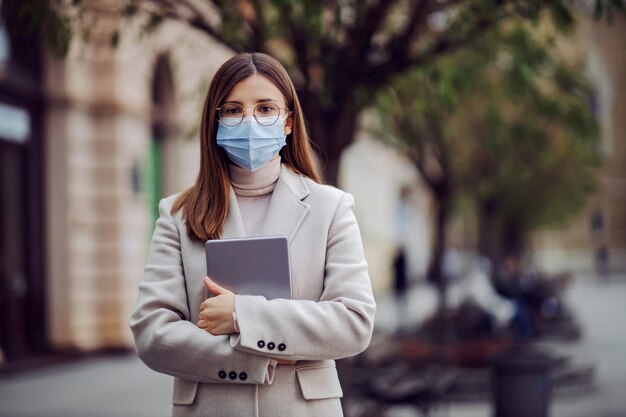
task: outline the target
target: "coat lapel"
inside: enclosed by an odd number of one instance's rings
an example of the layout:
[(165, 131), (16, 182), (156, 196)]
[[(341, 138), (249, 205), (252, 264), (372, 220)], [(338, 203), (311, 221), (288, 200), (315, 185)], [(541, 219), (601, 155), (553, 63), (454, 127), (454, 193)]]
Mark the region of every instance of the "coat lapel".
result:
[(245, 237), (245, 231), (236, 196), (232, 187), (229, 187), (229, 209), (222, 231), (221, 238), (238, 238)]
[(308, 188), (302, 177), (290, 170), (284, 163), (281, 167), (281, 172), (273, 192), (270, 203), (262, 228), (261, 236), (276, 236), (283, 235), (288, 237), (291, 241), (310, 210), (309, 205), (301, 201), (310, 193)]

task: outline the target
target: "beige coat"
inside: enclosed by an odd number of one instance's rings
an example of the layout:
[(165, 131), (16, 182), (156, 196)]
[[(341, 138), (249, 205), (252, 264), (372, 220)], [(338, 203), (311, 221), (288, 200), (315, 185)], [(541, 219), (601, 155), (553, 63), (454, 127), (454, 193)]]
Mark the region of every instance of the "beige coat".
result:
[[(275, 417), (298, 416), (333, 417), (342, 415), (340, 399), (342, 395), (334, 360), (354, 355), (364, 350), (370, 341), (376, 309), (358, 227), (353, 211), (353, 197), (332, 187), (318, 184), (293, 172), (283, 165), (274, 191), (263, 227), (262, 236), (284, 235), (289, 237), (293, 300), (268, 300), (259, 296), (236, 296), (236, 313), (241, 333), (228, 336), (214, 336), (196, 326), (204, 291), (203, 279), (206, 269), (203, 243), (189, 239), (180, 213), (170, 214), (175, 195), (164, 199), (159, 204), (160, 211), (131, 324), (139, 357), (154, 370), (174, 376), (173, 416), (200, 417)], [(231, 190), (230, 201), (231, 207), (223, 231), (223, 238), (244, 237), (244, 230), (235, 195)], [(278, 365), (273, 358), (297, 360), (296, 365)]]

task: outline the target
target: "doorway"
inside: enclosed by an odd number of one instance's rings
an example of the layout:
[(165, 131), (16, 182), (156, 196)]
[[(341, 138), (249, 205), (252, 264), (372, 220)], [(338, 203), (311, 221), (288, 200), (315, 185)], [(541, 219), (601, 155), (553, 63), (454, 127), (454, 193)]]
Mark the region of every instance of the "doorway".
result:
[(22, 6), (20, 2), (4, 2), (1, 9), (0, 22), (0, 365), (21, 363), (47, 352), (48, 348), (45, 319), (45, 310), (44, 225), (43, 151), (41, 116), (44, 103), (41, 87), (41, 51), (38, 33), (28, 30), (22, 19)]
[[(44, 296), (41, 251), (43, 243), (40, 238), (42, 234), (41, 225), (41, 183), (38, 179), (39, 168), (33, 165), (37, 158), (33, 152), (34, 140), (20, 142), (2, 135), (5, 122), (0, 124), (0, 316), (0, 363), (4, 362), (9, 363), (31, 358), (45, 351)], [(0, 103), (0, 111), (7, 107)]]

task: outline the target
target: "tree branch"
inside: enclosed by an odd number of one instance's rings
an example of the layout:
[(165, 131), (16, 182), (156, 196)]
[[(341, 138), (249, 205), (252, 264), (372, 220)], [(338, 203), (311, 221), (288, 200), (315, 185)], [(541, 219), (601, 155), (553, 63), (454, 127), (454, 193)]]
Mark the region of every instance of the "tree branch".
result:
[(429, 0), (423, 0), (418, 2), (413, 3), (408, 23), (405, 27), (404, 31), (394, 38), (387, 44), (387, 48), (393, 60), (400, 59), (402, 55), (407, 56), (410, 50), (410, 46), (414, 41), (419, 29), (424, 28), (428, 16), (431, 11), (430, 2)]
[(309, 87), (311, 82), (309, 70), (308, 47), (308, 42), (305, 33), (301, 30), (302, 22), (297, 20), (293, 12), (292, 2), (286, 1), (280, 1), (277, 5), (284, 19), (284, 23), (288, 26), (288, 31), (291, 38), (291, 43), (295, 57), (296, 65), (304, 78), (305, 85)]
[[(439, 57), (453, 52), (472, 43), (482, 34), (497, 27), (501, 22), (516, 15), (510, 12), (504, 12), (495, 18), (490, 18), (482, 16), (476, 23), (473, 28), (466, 33), (463, 37), (454, 38), (447, 33), (441, 36), (436, 40), (423, 52), (415, 56), (395, 57), (391, 57), (382, 64), (376, 65), (370, 65), (363, 74), (361, 82), (368, 86), (369, 91), (374, 91), (389, 81), (393, 75), (403, 72), (412, 67), (422, 67), (429, 64)], [(500, 3), (507, 3), (504, 0)]]
[(427, 172), (425, 165), (425, 158), (422, 153), (418, 154), (416, 151), (412, 150), (408, 154), (409, 158), (413, 163), (413, 164), (419, 173), (421, 178), (425, 182), (427, 186), (433, 193), (437, 186), (435, 181), (431, 178)]
[[(393, 5), (397, 4), (397, 0), (380, 0), (369, 9), (364, 12), (365, 16), (363, 22), (357, 21), (352, 29), (347, 29), (346, 38), (350, 41), (338, 49), (337, 54), (342, 62), (346, 62), (364, 63), (367, 52), (374, 36), (378, 31), (382, 23), (388, 15)], [(343, 71), (350, 71), (349, 79), (354, 80), (357, 70), (354, 65), (347, 68), (343, 68)], [(339, 71), (339, 68), (334, 69)]]
[[(227, 40), (221, 33), (218, 28), (213, 27), (200, 10), (196, 6), (191, 4), (187, 1), (183, 0), (179, 2), (173, 2), (166, 0), (151, 0), (144, 2), (139, 2), (142, 11), (148, 15), (163, 19), (168, 19), (181, 22), (193, 28), (209, 35), (219, 42), (237, 51), (241, 51), (241, 47), (238, 43)], [(180, 11), (180, 6), (187, 8), (187, 13)], [(150, 4), (154, 7), (145, 7)]]
[(249, 3), (254, 9), (255, 18), (251, 20), (245, 20), (251, 29), (252, 33), (252, 41), (251, 45), (254, 52), (266, 52), (265, 44), (267, 40), (267, 27), (263, 10), (263, 6), (259, 0), (253, 0)]

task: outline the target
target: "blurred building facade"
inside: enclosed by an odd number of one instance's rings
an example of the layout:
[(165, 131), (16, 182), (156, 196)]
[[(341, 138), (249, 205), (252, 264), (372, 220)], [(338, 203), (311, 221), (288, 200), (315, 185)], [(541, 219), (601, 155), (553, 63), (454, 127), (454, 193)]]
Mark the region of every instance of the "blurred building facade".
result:
[[(96, 3), (87, 18), (92, 30), (89, 42), (73, 38), (67, 56), (61, 59), (45, 52), (41, 45), (25, 45), (23, 39), (12, 39), (9, 28), (0, 31), (0, 160), (2, 204), (0, 215), (0, 274), (2, 289), (0, 347), (0, 361), (13, 362), (39, 355), (51, 348), (87, 350), (133, 346), (127, 320), (134, 303), (160, 198), (192, 185), (199, 165), (199, 142), (193, 134), (199, 124), (204, 95), (212, 74), (232, 54), (226, 48), (182, 25), (169, 22), (147, 37), (119, 17), (115, 2)], [(124, 26), (118, 45), (113, 46), (112, 36)]]
[(586, 272), (605, 276), (626, 271), (626, 18), (620, 14), (615, 14), (612, 25), (583, 19), (571, 47), (586, 57), (588, 75), (596, 93), (591, 103), (600, 127), (601, 143), (605, 163), (599, 174), (597, 191), (589, 201), (583, 212), (562, 228), (545, 230), (537, 234), (534, 242), (535, 258), (541, 269), (553, 272), (565, 271)]
[(39, 351), (45, 348), (44, 299), (43, 279), (45, 268), (43, 264), (45, 243), (43, 237), (44, 200), (42, 191), (43, 165), (42, 115), (44, 108), (41, 93), (42, 63), (37, 43), (25, 40), (21, 33), (12, 36), (7, 25), (0, 21), (0, 336), (0, 363), (4, 356), (32, 350)]
[(392, 288), (397, 278), (394, 274), (394, 260), (401, 250), (406, 255), (406, 279), (410, 282), (415, 282), (425, 276), (431, 254), (430, 241), (432, 233), (433, 204), (417, 170), (408, 159), (397, 150), (376, 139), (375, 135), (366, 125), (367, 115), (364, 115), (354, 143), (347, 148), (342, 156), (339, 182), (341, 187), (355, 196), (355, 214), (358, 219), (367, 260), (375, 294), (386, 293)]

